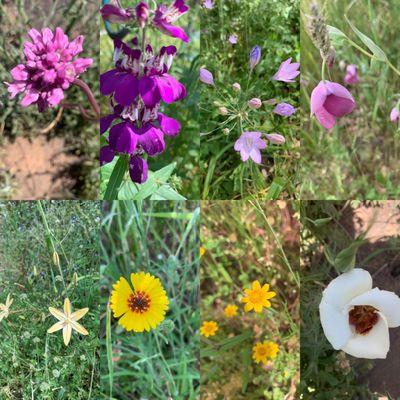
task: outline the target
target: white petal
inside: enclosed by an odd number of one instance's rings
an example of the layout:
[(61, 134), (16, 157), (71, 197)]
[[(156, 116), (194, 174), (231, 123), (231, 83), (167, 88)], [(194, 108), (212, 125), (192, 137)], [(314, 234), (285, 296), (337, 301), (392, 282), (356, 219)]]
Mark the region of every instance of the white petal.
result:
[(400, 326), (400, 298), (395, 293), (388, 291), (375, 288), (354, 298), (349, 304), (352, 305), (369, 305), (374, 307), (378, 310), (385, 315), (388, 325), (391, 328)]
[(361, 358), (374, 359), (378, 358), (385, 359), (390, 347), (389, 332), (387, 322), (385, 316), (379, 312), (379, 319), (370, 332), (364, 335), (354, 333), (347, 343), (342, 349), (345, 352), (355, 357)]
[(337, 350), (341, 349), (348, 341), (352, 334), (351, 329), (349, 324), (349, 320), (348, 313), (342, 313), (339, 309), (323, 300), (322, 300), (319, 307), (321, 323), (326, 337), (333, 347)]
[(368, 271), (359, 268), (355, 268), (350, 271), (342, 274), (331, 281), (323, 293), (323, 300), (335, 306), (340, 310), (355, 297), (372, 289), (372, 278)]

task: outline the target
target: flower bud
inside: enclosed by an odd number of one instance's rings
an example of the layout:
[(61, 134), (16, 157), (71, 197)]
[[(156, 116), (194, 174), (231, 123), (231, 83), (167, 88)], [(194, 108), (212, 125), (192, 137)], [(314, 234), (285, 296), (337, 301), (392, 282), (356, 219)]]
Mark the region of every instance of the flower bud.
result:
[(220, 107), (219, 109), (219, 113), (222, 115), (227, 115), (229, 113), (227, 108), (225, 107)]
[(55, 250), (53, 253), (53, 264), (56, 266), (60, 265), (59, 264), (59, 256), (57, 252)]
[(400, 122), (400, 112), (398, 107), (395, 107), (391, 110), (390, 119), (393, 122)]
[(252, 71), (259, 62), (261, 58), (261, 50), (260, 46), (257, 45), (253, 47), (250, 53), (250, 68)]
[(344, 71), (343, 70), (346, 68), (346, 62), (344, 60), (340, 60), (339, 65), (340, 70)]
[(232, 88), (235, 92), (239, 92), (241, 89), (241, 87), (239, 83), (236, 82), (232, 84)]
[(200, 68), (200, 81), (206, 84), (214, 86), (214, 82), (212, 73), (206, 69), (204, 68)]
[(248, 101), (248, 106), (253, 109), (257, 109), (261, 107), (262, 103), (262, 101), (258, 98), (252, 98), (252, 99)]
[(144, 28), (148, 19), (149, 13), (149, 9), (147, 4), (143, 2), (140, 2), (136, 7), (136, 17), (138, 24), (140, 28)]
[(265, 137), (271, 142), (269, 143), (276, 144), (281, 144), (285, 143), (285, 139), (282, 135), (275, 133), (271, 133), (273, 134), (265, 134)]
[(227, 128), (225, 128), (221, 131), (226, 135), (228, 135), (230, 132), (231, 131)]

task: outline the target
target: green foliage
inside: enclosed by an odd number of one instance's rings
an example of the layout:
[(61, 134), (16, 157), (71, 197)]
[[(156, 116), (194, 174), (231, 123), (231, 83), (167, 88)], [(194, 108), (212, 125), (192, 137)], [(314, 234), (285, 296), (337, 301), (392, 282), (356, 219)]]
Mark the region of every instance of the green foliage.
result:
[[(0, 82), (10, 82), (11, 76), (9, 71), (24, 60), (23, 49), (23, 44), (27, 39), (27, 33), (30, 28), (42, 29), (47, 26), (53, 29), (58, 26), (62, 28), (71, 40), (81, 34), (85, 36), (84, 49), (80, 56), (93, 58), (94, 64), (81, 77), (90, 87), (97, 98), (98, 94), (98, 77), (99, 73), (98, 62), (98, 25), (97, 21), (98, 5), (97, 0), (75, 0), (67, 1), (55, 0), (50, 3), (40, 0), (26, 1), (21, 0), (13, 2), (0, 2), (0, 21), (2, 28), (2, 33), (0, 37)], [(98, 189), (98, 138), (97, 134), (98, 126), (95, 122), (85, 119), (77, 109), (65, 109), (60, 121), (50, 132), (51, 137), (57, 136), (61, 137), (66, 141), (67, 151), (79, 157), (82, 161), (74, 166), (74, 170), (68, 172), (78, 179), (73, 190), (73, 194), (80, 198), (96, 198)], [(0, 145), (4, 144), (6, 140), (12, 140), (19, 136), (33, 137), (39, 135), (41, 130), (55, 120), (59, 107), (49, 109), (40, 114), (35, 105), (23, 109), (19, 104), (20, 96), (14, 99), (9, 98), (6, 86), (2, 84), (0, 92)], [(85, 108), (90, 109), (86, 96), (78, 87), (72, 85), (65, 94), (67, 103), (84, 105)]]
[[(97, 399), (99, 395), (99, 378), (97, 354), (99, 317), (98, 258), (100, 211), (98, 202), (57, 202), (42, 202), (43, 215), (37, 202), (16, 202), (0, 203), (0, 302), (4, 303), (8, 292), (14, 300), (9, 317), (0, 322), (0, 356), (2, 361), (0, 367), (0, 399), (20, 400), (40, 399), (57, 400)], [(64, 346), (61, 330), (50, 335), (45, 332), (57, 321), (48, 311), (49, 306), (62, 309), (65, 296), (69, 297), (74, 309), (89, 307), (89, 312), (80, 322), (89, 332), (89, 336), (82, 336), (74, 332), (69, 347)], [(59, 267), (53, 264), (53, 248), (59, 255)]]
[[(189, 1), (190, 11), (177, 21), (177, 25), (183, 27), (190, 38), (190, 44), (184, 44), (179, 40), (162, 34), (158, 31), (149, 27), (146, 33), (148, 40), (153, 46), (154, 50), (158, 51), (161, 46), (172, 45), (177, 46), (177, 54), (174, 59), (170, 73), (185, 85), (187, 90), (187, 96), (184, 100), (168, 105), (164, 104), (161, 111), (178, 120), (181, 124), (180, 134), (171, 138), (166, 136), (166, 150), (163, 154), (147, 159), (150, 170), (155, 172), (173, 162), (176, 166), (174, 173), (170, 178), (168, 192), (178, 192), (187, 199), (198, 199), (200, 188), (198, 162), (199, 150), (198, 104), (199, 100), (198, 85), (199, 55), (200, 50), (198, 6), (195, 1)], [(113, 47), (112, 41), (108, 36), (102, 23), (100, 33), (100, 70), (102, 74), (113, 67), (112, 63)], [(108, 99), (104, 97), (101, 101), (102, 105), (102, 115), (107, 115), (110, 110), (108, 103)], [(155, 191), (149, 194), (154, 194), (154, 198), (178, 199), (178, 195), (161, 195)], [(131, 190), (125, 190), (123, 195), (117, 198), (121, 199), (135, 199)], [(101, 185), (104, 186), (104, 181), (109, 179), (108, 172), (101, 167)], [(133, 30), (126, 38), (127, 39), (137, 35), (137, 31)], [(102, 139), (102, 145), (105, 145), (106, 134)], [(125, 0), (126, 6), (131, 6), (131, 2)], [(130, 178), (127, 173), (126, 180)]]
[[(296, 175), (298, 146), (298, 121), (297, 114), (288, 118), (275, 115), (272, 111), (274, 106), (264, 103), (261, 109), (253, 110), (247, 106), (247, 101), (255, 97), (264, 101), (272, 99), (298, 106), (299, 88), (298, 83), (287, 84), (270, 80), (282, 62), (291, 56), (295, 62), (299, 57), (298, 28), (298, 1), (256, 0), (238, 2), (222, 0), (217, 0), (213, 10), (202, 10), (201, 65), (213, 73), (216, 87), (203, 86), (201, 96), (201, 151), (202, 199), (223, 199), (261, 197), (271, 199), (295, 196), (297, 181)], [(233, 148), (235, 142), (243, 131), (259, 131), (267, 133), (280, 132), (286, 139), (285, 145), (270, 145), (263, 152), (263, 167), (259, 167), (251, 161), (243, 163), (238, 154)], [(254, 45), (262, 46), (262, 59), (249, 78), (249, 53)], [(227, 40), (232, 33), (238, 35), (238, 43), (234, 46)], [(234, 92), (231, 87), (234, 82), (240, 83), (242, 90), (238, 93)], [(229, 116), (221, 116), (218, 109), (222, 106), (229, 110)]]
[(170, 308), (165, 319), (159, 327), (148, 333), (125, 332), (108, 311), (102, 323), (100, 333), (102, 348), (102, 374), (101, 379), (103, 398), (120, 400), (135, 398), (162, 399), (171, 398), (181, 400), (198, 398), (199, 385), (198, 356), (199, 340), (198, 336), (199, 320), (198, 302), (199, 288), (198, 267), (199, 261), (198, 230), (199, 210), (197, 202), (169, 202), (116, 201), (106, 204), (103, 219), (102, 264), (102, 303), (105, 310), (110, 294), (112, 284), (122, 276), (128, 278), (131, 272), (146, 271), (160, 278), (170, 300)]
[(395, 0), (390, 0), (383, 2), (359, 1), (351, 2), (340, 0), (333, 2), (319, 2), (321, 11), (325, 16), (331, 40), (335, 50), (335, 63), (326, 79), (342, 83), (346, 72), (339, 69), (339, 61), (358, 66), (360, 83), (349, 88), (357, 104), (356, 109), (348, 116), (339, 119), (336, 127), (328, 133), (315, 119), (309, 117), (309, 107), (311, 91), (321, 79), (321, 57), (307, 34), (307, 30), (310, 0), (304, 0), (302, 4), (301, 50), (302, 54), (302, 78), (304, 83), (302, 89), (303, 126), (301, 147), (302, 162), (299, 166), (299, 173), (302, 178), (301, 199), (341, 199), (356, 198), (378, 199), (397, 198), (399, 194), (399, 175), (393, 172), (399, 169), (399, 125), (390, 121), (390, 112), (400, 98), (399, 88), (400, 78), (398, 62), (398, 49), (400, 45), (397, 23), (400, 17), (400, 11)]
[[(220, 327), (215, 336), (201, 339), (201, 387), (203, 398), (222, 399), (260, 399), (283, 400), (287, 395), (295, 396), (294, 389), (299, 379), (299, 278), (297, 268), (299, 252), (298, 233), (298, 223), (293, 211), (284, 201), (276, 202), (241, 201), (233, 202), (202, 202), (202, 231), (201, 238), (205, 251), (201, 263), (201, 321), (214, 320)], [(254, 280), (259, 280), (261, 284), (268, 283), (278, 295), (271, 300), (272, 306), (259, 314), (254, 312), (245, 313), (240, 299), (245, 288), (250, 288)], [(276, 342), (279, 346), (279, 352), (276, 359), (264, 366), (255, 363), (252, 359), (252, 349), (255, 343), (263, 340)], [(229, 319), (224, 315), (224, 309), (229, 304), (238, 305), (238, 315)]]

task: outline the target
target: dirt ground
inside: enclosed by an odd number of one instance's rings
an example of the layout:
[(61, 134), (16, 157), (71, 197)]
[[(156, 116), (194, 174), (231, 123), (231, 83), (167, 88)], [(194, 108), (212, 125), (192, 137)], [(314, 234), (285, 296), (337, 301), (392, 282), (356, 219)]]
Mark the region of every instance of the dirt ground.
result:
[(4, 145), (1, 149), (1, 164), (0, 168), (12, 183), (11, 193), (13, 199), (18, 200), (53, 199), (73, 197), (70, 192), (75, 182), (69, 171), (75, 164), (79, 162), (79, 158), (66, 152), (66, 148), (64, 140), (59, 137), (49, 139), (44, 134), (33, 138), (17, 137), (15, 141)]

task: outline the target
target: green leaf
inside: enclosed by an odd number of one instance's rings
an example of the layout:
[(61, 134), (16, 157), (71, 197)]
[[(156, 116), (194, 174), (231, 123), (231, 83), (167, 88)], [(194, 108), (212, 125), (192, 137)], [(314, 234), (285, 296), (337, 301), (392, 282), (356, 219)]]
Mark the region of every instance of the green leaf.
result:
[(170, 177), (176, 166), (176, 164), (175, 162), (168, 165), (153, 173), (154, 178), (156, 182), (156, 183), (160, 184), (161, 183), (166, 183)]
[(114, 200), (118, 198), (118, 191), (120, 187), (128, 167), (128, 156), (124, 155), (121, 155), (115, 165), (112, 172), (107, 185), (107, 188), (104, 195), (104, 200)]
[(186, 200), (186, 198), (178, 193), (173, 188), (168, 185), (163, 185), (155, 192), (151, 195), (150, 199), (153, 200)]
[(374, 43), (372, 39), (371, 39), (356, 28), (347, 17), (345, 14), (345, 19), (352, 29), (360, 39), (369, 49), (372, 52), (376, 59), (377, 59), (384, 62), (388, 60), (386, 55), (384, 51), (377, 45)]
[(328, 33), (330, 38), (334, 45), (340, 45), (344, 41), (348, 39), (347, 37), (342, 31), (335, 27), (328, 25), (327, 24)]
[(251, 358), (252, 354), (251, 348), (244, 348), (242, 352), (242, 363), (243, 367), (242, 378), (242, 394), (246, 393), (247, 387), (250, 380), (251, 367), (252, 357)]
[(272, 183), (268, 191), (266, 198), (266, 200), (274, 200), (278, 198), (284, 187), (283, 184), (279, 178), (276, 178)]
[(355, 264), (357, 249), (366, 241), (358, 238), (347, 247), (341, 251), (337, 254), (334, 260), (334, 266), (338, 272), (345, 272), (349, 271), (354, 268)]
[(307, 218), (307, 220), (311, 222), (311, 223), (317, 227), (322, 226), (330, 222), (333, 219), (330, 217), (326, 217), (328, 218), (322, 218), (314, 220)]

